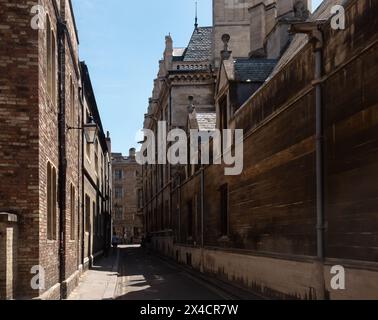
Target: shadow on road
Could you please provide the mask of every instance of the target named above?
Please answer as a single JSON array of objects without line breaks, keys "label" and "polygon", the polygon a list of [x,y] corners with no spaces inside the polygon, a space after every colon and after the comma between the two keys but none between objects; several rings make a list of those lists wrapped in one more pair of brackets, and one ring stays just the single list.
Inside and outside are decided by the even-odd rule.
[{"label": "shadow on road", "polygon": [[120,247],[120,276],[117,289],[118,300],[217,300],[224,299],[214,289],[196,280],[185,272],[175,267],[168,264],[152,254],[148,254],[142,248],[133,246],[133,247],[125,246],[127,247]]}]

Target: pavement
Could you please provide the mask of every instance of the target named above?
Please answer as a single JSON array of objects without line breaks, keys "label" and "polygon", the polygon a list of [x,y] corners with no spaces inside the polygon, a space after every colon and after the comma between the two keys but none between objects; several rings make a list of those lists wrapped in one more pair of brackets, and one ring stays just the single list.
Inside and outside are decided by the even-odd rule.
[{"label": "pavement", "polygon": [[83,274],[83,275],[80,279],[79,284],[66,300],[110,300],[114,299],[117,283],[119,258],[120,250],[112,250],[108,257],[102,257],[96,260],[92,268]]},{"label": "pavement", "polygon": [[77,288],[73,291],[67,300],[233,300],[237,299],[254,300],[260,298],[233,286],[228,285],[222,282],[200,274],[192,269],[178,265],[172,261],[164,259],[154,254],[147,252],[138,246],[120,246],[117,250],[113,250],[109,256],[98,259],[93,267],[83,275]]}]

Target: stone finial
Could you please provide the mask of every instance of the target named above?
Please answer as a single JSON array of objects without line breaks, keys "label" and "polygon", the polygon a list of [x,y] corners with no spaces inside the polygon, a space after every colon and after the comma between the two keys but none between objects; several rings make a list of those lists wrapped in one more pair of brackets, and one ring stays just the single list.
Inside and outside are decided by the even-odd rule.
[{"label": "stone finial", "polygon": [[195,25],[195,30],[198,31],[198,25],[199,27],[198,20],[198,4],[196,0],[195,5],[195,23],[194,27]]},{"label": "stone finial", "polygon": [[294,15],[296,19],[301,20],[306,20],[308,19],[310,14],[308,9],[305,4],[302,0],[299,0],[295,2],[294,7]]},{"label": "stone finial", "polygon": [[136,155],[136,150],[135,148],[131,148],[129,151],[129,158],[133,160],[135,159]]},{"label": "stone finial", "polygon": [[229,34],[224,34],[222,37],[222,41],[224,45],[224,49],[221,52],[221,54],[222,60],[226,60],[230,59],[232,52],[233,51],[229,51],[229,42],[231,38]]}]

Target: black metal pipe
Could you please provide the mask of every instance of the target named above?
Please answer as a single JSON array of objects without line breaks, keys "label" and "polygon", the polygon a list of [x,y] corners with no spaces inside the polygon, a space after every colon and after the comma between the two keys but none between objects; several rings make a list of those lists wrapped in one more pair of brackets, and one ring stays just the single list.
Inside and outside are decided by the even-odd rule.
[{"label": "black metal pipe", "polygon": [[205,183],[205,172],[204,165],[202,165],[201,170],[201,270],[200,270],[203,274],[205,271],[204,260],[204,211]]},{"label": "black metal pipe", "polygon": [[317,218],[317,256],[320,261],[324,261],[325,256],[324,249],[325,249],[324,238],[325,225],[324,220],[325,216],[324,211],[325,211],[324,192],[324,130],[322,94],[322,86],[321,82],[322,72],[322,51],[320,48],[315,51],[315,79],[316,83],[315,86],[316,108],[316,196]]},{"label": "black metal pipe", "polygon": [[316,166],[315,170],[316,182],[316,232],[317,252],[316,271],[319,279],[317,291],[317,295],[319,299],[325,299],[325,286],[324,271],[325,249],[325,185],[324,152],[325,146],[324,123],[322,92],[323,60],[323,52],[324,39],[322,27],[326,20],[320,20],[318,21],[310,21],[294,23],[291,25],[290,32],[297,33],[308,34],[314,46],[315,62],[315,68],[313,85],[315,88],[315,97],[316,139]]},{"label": "black metal pipe", "polygon": [[202,164],[201,173],[201,247],[203,250],[204,246],[204,200],[205,194],[204,196],[205,190],[205,172],[204,167]]},{"label": "black metal pipe", "polygon": [[59,189],[58,187],[59,215],[59,271],[60,293],[61,299],[66,298],[67,294],[66,288],[64,288],[63,283],[65,280],[66,266],[65,255],[66,247],[65,249],[66,230],[65,226],[66,216],[66,172],[67,168],[66,151],[66,120],[65,113],[66,109],[65,102],[65,38],[66,25],[65,22],[59,19],[58,24],[58,64],[59,68],[58,77],[59,102],[58,123],[59,159],[59,176],[58,181]]}]

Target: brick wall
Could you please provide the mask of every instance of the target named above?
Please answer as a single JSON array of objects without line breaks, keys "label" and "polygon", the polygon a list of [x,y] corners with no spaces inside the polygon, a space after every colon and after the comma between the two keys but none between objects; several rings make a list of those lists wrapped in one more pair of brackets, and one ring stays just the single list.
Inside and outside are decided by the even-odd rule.
[{"label": "brick wall", "polygon": [[[59,176],[59,141],[58,132],[59,98],[55,104],[47,93],[46,68],[46,32],[42,30],[39,34],[39,53],[40,105],[39,113],[40,117],[39,127],[40,135],[39,163],[40,221],[39,255],[40,263],[45,269],[46,275],[46,291],[59,283],[59,236],[53,241],[47,239],[47,205],[46,200],[47,162],[53,163]],[[69,279],[78,269],[81,262],[80,244],[79,232],[81,228],[80,214],[81,208],[81,137],[81,130],[66,130],[66,208],[64,214],[65,236],[65,279]],[[79,92],[80,76],[78,62],[78,47],[76,35],[73,26],[73,18],[69,9],[69,1],[61,1],[60,13],[67,22],[67,33],[65,39],[65,55],[64,60],[65,79],[65,121],[67,126],[81,127],[81,107],[79,101]],[[57,16],[51,1],[43,1],[42,3],[48,12],[55,35],[58,36],[57,23]],[[71,239],[71,204],[70,190],[71,184],[75,189],[75,238]],[[71,80],[73,84],[74,99],[71,98]],[[59,217],[57,223],[57,232],[59,232]],[[58,207],[58,218],[60,213],[60,208]],[[43,290],[40,294],[46,293]]]},{"label": "brick wall", "polygon": [[[0,9],[0,152],[0,210],[19,214],[19,228],[17,296],[21,298],[34,298],[45,293],[50,297],[59,298],[59,288],[55,289],[59,281],[59,240],[51,241],[47,239],[47,163],[50,162],[56,169],[59,176],[58,122],[59,102],[58,97],[50,97],[47,90],[47,66],[46,29],[33,30],[30,25],[32,17],[31,8],[38,3],[43,6],[50,20],[55,39],[58,39],[57,15],[65,13],[69,35],[66,39],[65,73],[66,91],[66,119],[74,118],[72,124],[77,127],[81,125],[81,111],[78,95],[80,76],[78,64],[78,47],[73,18],[68,1],[20,1],[15,2],[4,0],[0,0]],[[67,209],[65,213],[66,247],[66,280],[75,274],[80,263],[81,252],[79,214],[81,207],[81,133],[77,130],[67,132],[67,176],[66,197]],[[30,288],[31,268],[36,265],[44,267],[46,274],[46,289],[39,292]],[[70,187],[72,183],[76,190],[75,212],[77,237],[71,239]],[[71,105],[70,82],[72,77],[75,95],[73,109]],[[58,46],[56,42],[56,65],[58,70]],[[59,218],[57,218],[57,230],[59,230]],[[54,292],[48,292],[52,287]]]},{"label": "brick wall", "polygon": [[19,284],[18,292],[21,296],[33,294],[30,290],[30,286],[22,285],[30,282],[30,266],[38,263],[39,211],[39,162],[38,158],[39,148],[39,134],[38,130],[39,116],[38,107],[39,103],[38,88],[39,84],[38,55],[38,31],[33,30],[30,26],[31,17],[30,8],[38,2],[22,0],[15,2],[0,0],[0,7],[0,129],[0,181],[0,210],[19,214],[20,230],[21,238],[19,244],[18,274]]}]

